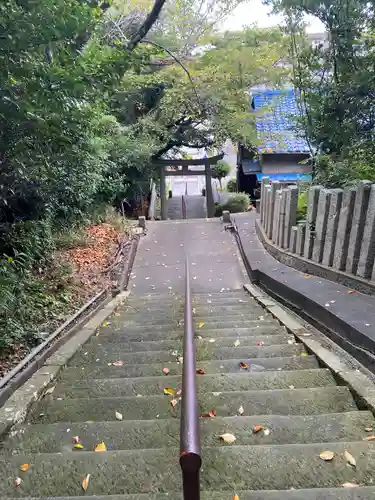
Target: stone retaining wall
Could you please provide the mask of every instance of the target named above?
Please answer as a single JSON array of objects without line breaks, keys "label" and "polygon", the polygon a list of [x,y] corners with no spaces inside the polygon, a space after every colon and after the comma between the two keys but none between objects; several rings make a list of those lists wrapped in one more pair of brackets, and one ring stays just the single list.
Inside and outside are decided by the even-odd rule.
[{"label": "stone retaining wall", "polygon": [[339,189],[326,189],[321,186],[312,186],[308,193],[308,204],[306,220],[296,223],[298,199],[298,187],[293,185],[283,189],[278,182],[270,184],[268,178],[263,178],[262,182],[260,208],[260,222],[268,238],[277,246],[297,255],[340,271],[344,271],[368,280],[375,280],[375,186],[369,181],[361,181],[357,188]]}]

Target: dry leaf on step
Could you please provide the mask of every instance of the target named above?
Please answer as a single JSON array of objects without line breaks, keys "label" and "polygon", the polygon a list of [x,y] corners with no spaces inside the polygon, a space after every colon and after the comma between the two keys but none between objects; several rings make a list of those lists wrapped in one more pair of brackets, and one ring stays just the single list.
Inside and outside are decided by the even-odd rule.
[{"label": "dry leaf on step", "polygon": [[25,472],[32,466],[29,464],[22,464],[20,467],[20,471]]},{"label": "dry leaf on step", "polygon": [[238,414],[241,415],[245,414],[244,413],[244,409],[243,405],[241,405],[238,410]]},{"label": "dry leaf on step", "polygon": [[116,411],[115,414],[116,419],[122,421],[123,419],[123,415],[120,413]]},{"label": "dry leaf on step", "polygon": [[335,454],[334,452],[330,451],[325,451],[321,453],[320,453],[319,457],[323,460],[326,461],[330,461],[334,458]]},{"label": "dry leaf on step", "polygon": [[263,346],[266,344],[262,341],[259,342],[258,341],[256,345],[259,346]]},{"label": "dry leaf on step", "polygon": [[200,368],[196,370],[197,375],[198,374],[203,375],[206,373],[204,369],[203,369]]},{"label": "dry leaf on step", "polygon": [[162,368],[164,369],[162,370],[165,375],[168,375],[170,371],[169,369],[165,367],[166,368]]},{"label": "dry leaf on step", "polygon": [[87,491],[89,484],[89,482],[91,474],[87,474],[83,480],[82,481],[82,487],[85,492]]},{"label": "dry leaf on step", "polygon": [[216,416],[214,409],[211,409],[208,413],[204,413],[199,416],[202,418],[211,418]]},{"label": "dry leaf on step", "polygon": [[53,393],[55,389],[55,386],[53,386],[51,387],[45,391],[44,395],[47,396],[45,395],[49,395]]},{"label": "dry leaf on step", "polygon": [[234,347],[236,347],[240,345],[240,341],[237,339],[234,343]]},{"label": "dry leaf on step", "polygon": [[174,396],[176,395],[176,391],[173,388],[167,387],[165,388],[164,389],[164,395],[169,395]]},{"label": "dry leaf on step", "polygon": [[249,368],[248,364],[247,364],[244,362],[240,362],[239,365],[240,368],[247,370]]},{"label": "dry leaf on step", "polygon": [[354,483],[347,482],[342,485],[345,488],[352,488],[360,486]]},{"label": "dry leaf on step", "polygon": [[219,438],[224,441],[224,442],[228,444],[232,444],[236,439],[236,438],[233,434],[227,433],[220,435]]},{"label": "dry leaf on step", "polygon": [[264,429],[263,433],[266,437],[267,436],[270,434],[270,429]]},{"label": "dry leaf on step", "polygon": [[111,364],[116,367],[120,367],[123,366],[123,361],[116,361]]},{"label": "dry leaf on step", "polygon": [[84,446],[82,444],[78,443],[77,443],[72,447],[75,449],[84,449]]},{"label": "dry leaf on step", "polygon": [[101,326],[106,327],[110,325],[110,322],[106,321],[101,324],[103,325]]},{"label": "dry leaf on step", "polygon": [[17,478],[16,477],[14,481],[14,485],[17,489],[19,487],[22,481],[23,480],[19,477],[18,477]]},{"label": "dry leaf on step", "polygon": [[364,429],[366,432],[372,432],[373,431],[373,427],[369,427],[371,426],[367,427]]},{"label": "dry leaf on step", "polygon": [[373,435],[366,437],[362,440],[373,441],[375,440],[375,436]]},{"label": "dry leaf on step", "polygon": [[255,425],[253,428],[253,433],[255,434],[263,430],[264,430],[264,426],[260,425]]},{"label": "dry leaf on step", "polygon": [[75,436],[73,437],[72,438],[72,443],[75,444],[80,442],[80,440],[79,436]]},{"label": "dry leaf on step", "polygon": [[200,322],[199,321],[198,326],[199,329],[203,327],[205,324],[204,322]]},{"label": "dry leaf on step", "polygon": [[303,276],[305,277],[303,278],[307,278],[307,279],[312,277],[313,276],[308,274]]},{"label": "dry leaf on step", "polygon": [[104,442],[102,441],[101,443],[97,444],[95,448],[94,449],[95,452],[103,452],[107,451],[107,448]]},{"label": "dry leaf on step", "polygon": [[354,457],[346,450],[344,452],[345,461],[346,459],[347,463],[353,467],[356,467],[356,461]]},{"label": "dry leaf on step", "polygon": [[239,500],[239,496],[236,494],[237,495],[233,495],[232,500]]},{"label": "dry leaf on step", "polygon": [[178,402],[176,399],[172,399],[171,402],[172,407],[175,408],[177,406]]}]

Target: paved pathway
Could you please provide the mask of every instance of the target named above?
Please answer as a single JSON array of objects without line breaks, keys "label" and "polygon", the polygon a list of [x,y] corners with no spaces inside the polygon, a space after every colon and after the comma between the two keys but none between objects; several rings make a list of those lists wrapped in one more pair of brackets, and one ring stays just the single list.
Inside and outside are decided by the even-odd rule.
[{"label": "paved pathway", "polygon": [[174,222],[170,221],[148,223],[148,233],[141,240],[134,264],[131,282],[132,291],[138,294],[149,292],[167,292],[171,290],[178,292],[184,292],[185,255],[189,256],[191,265],[192,283],[192,291],[197,292],[202,291],[206,292],[215,291],[220,292],[221,288],[240,289],[245,281],[238,258],[236,246],[232,235],[224,229],[223,224],[217,219],[199,221],[195,220]]},{"label": "paved pathway", "polygon": [[[207,217],[206,208],[206,198],[201,195],[191,195],[189,196],[185,196],[186,208],[186,213],[187,219],[194,219],[205,218]],[[174,196],[167,201],[167,215],[168,219],[174,220],[178,220],[183,219],[182,206],[182,196]]]}]

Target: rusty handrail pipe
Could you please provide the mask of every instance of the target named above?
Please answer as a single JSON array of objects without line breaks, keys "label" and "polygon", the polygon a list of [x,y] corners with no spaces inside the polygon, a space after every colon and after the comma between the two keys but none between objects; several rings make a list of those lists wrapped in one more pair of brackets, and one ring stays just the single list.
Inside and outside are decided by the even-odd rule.
[{"label": "rusty handrail pipe", "polygon": [[184,500],[200,500],[200,470],[202,461],[201,458],[199,419],[196,376],[196,359],[191,295],[190,282],[190,275],[188,258],[186,258],[185,291],[184,337],[183,348],[182,400],[181,405],[180,446],[180,465],[182,470],[183,488],[183,492]]}]

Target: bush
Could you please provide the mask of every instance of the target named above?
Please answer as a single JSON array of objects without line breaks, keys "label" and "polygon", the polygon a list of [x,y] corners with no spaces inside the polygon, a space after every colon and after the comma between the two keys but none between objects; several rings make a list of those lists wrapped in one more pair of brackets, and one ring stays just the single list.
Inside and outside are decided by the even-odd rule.
[{"label": "bush", "polygon": [[237,180],[235,179],[230,179],[227,184],[226,188],[228,192],[231,192],[236,193],[237,191]]},{"label": "bush", "polygon": [[231,194],[229,198],[225,204],[221,205],[222,211],[227,210],[231,213],[243,212],[247,211],[251,202],[250,197],[245,193],[237,193],[235,194]]},{"label": "bush", "polygon": [[307,215],[308,192],[309,191],[303,191],[305,192],[300,192],[298,196],[297,213],[296,219],[298,223],[298,221],[305,220]]},{"label": "bush", "polygon": [[223,160],[219,160],[216,165],[215,165],[211,168],[212,176],[214,179],[218,179],[220,186],[220,190],[222,187],[222,179],[226,177],[230,172],[231,171],[231,167],[228,163]]}]

